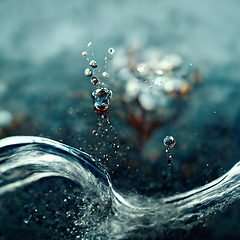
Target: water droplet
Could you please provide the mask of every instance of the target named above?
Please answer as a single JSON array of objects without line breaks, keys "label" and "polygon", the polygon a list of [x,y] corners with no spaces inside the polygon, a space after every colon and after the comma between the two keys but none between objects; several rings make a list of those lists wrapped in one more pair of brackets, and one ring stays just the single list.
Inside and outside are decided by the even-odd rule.
[{"label": "water droplet", "polygon": [[95,102],[94,105],[95,108],[100,111],[106,111],[109,107],[110,100],[112,96],[112,92],[109,88],[105,87],[99,87],[101,88],[97,88],[93,93],[92,91],[92,97]]},{"label": "water droplet", "polygon": [[97,68],[97,64],[95,60],[91,60],[89,64],[92,68]]},{"label": "water droplet", "polygon": [[168,158],[167,162],[170,166],[172,163],[172,158],[171,154]]},{"label": "water droplet", "polygon": [[85,76],[89,77],[92,76],[92,72],[91,69],[87,68],[86,68],[84,72]]},{"label": "water droplet", "polygon": [[114,48],[109,48],[108,51],[110,54],[114,54],[115,50]]},{"label": "water droplet", "polygon": [[83,53],[82,51],[82,56],[85,57],[87,56],[87,52],[85,50]]},{"label": "water droplet", "polygon": [[108,74],[105,70],[102,74],[102,76],[107,78],[110,77],[109,72]]},{"label": "water droplet", "polygon": [[91,80],[92,84],[95,85],[98,83],[98,79],[96,77],[92,77]]},{"label": "water droplet", "polygon": [[176,142],[174,138],[171,136],[166,136],[163,141],[164,145],[167,147],[166,151],[168,159],[167,157],[167,162],[170,166],[172,163],[172,161],[171,148],[175,146]]},{"label": "water droplet", "polygon": [[171,136],[166,136],[163,141],[164,145],[167,147],[174,147],[176,143],[175,139]]}]

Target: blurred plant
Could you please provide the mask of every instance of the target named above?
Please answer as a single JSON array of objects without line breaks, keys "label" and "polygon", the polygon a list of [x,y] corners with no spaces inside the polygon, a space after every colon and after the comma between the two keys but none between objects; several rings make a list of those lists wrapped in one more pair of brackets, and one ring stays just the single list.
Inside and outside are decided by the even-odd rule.
[{"label": "blurred plant", "polygon": [[119,118],[126,120],[139,132],[139,147],[141,147],[149,138],[154,130],[161,125],[175,121],[181,114],[185,106],[188,99],[188,95],[201,80],[201,77],[198,70],[193,71],[192,63],[184,62],[183,58],[177,54],[163,55],[157,48],[149,49],[141,49],[137,47],[133,47],[126,52],[124,49],[119,49],[116,53],[113,64],[113,68],[115,73],[115,79],[110,79],[118,88],[119,93],[118,98],[114,103],[122,103],[124,111],[119,111]]}]

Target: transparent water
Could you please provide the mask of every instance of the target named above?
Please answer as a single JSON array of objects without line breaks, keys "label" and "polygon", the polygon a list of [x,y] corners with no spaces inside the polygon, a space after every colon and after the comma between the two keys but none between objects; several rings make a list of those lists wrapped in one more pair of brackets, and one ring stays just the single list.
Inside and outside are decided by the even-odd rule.
[{"label": "transparent water", "polygon": [[[159,236],[170,229],[187,229],[201,222],[209,215],[223,210],[230,204],[239,198],[240,172],[240,162],[235,165],[231,170],[219,178],[199,188],[169,197],[156,200],[142,196],[138,194],[131,194],[123,196],[120,192],[115,191],[108,172],[101,167],[91,156],[79,150],[55,141],[46,138],[26,136],[18,136],[14,137],[10,137],[0,140],[0,196],[22,188],[40,179],[51,177],[59,177],[69,179],[79,186],[81,190],[81,201],[85,201],[84,204],[79,204],[75,207],[81,212],[75,217],[70,230],[77,232],[76,238],[89,239],[131,239],[140,237],[146,240],[150,233],[155,236]],[[71,215],[75,214],[72,208],[66,214]],[[23,221],[27,224],[32,216],[31,215]]]}]

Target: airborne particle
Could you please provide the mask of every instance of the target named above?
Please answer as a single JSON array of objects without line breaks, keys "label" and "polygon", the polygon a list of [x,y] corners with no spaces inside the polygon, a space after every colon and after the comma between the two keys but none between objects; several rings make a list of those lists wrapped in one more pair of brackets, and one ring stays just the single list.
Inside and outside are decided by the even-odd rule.
[{"label": "airborne particle", "polygon": [[82,56],[86,57],[87,56],[87,52],[85,50],[83,53],[82,51]]},{"label": "airborne particle", "polygon": [[172,163],[172,155],[169,155],[167,161],[167,162],[170,166]]},{"label": "airborne particle", "polygon": [[176,143],[175,140],[172,136],[166,136],[163,141],[164,145],[167,147],[172,147],[170,148],[174,147]]},{"label": "airborne particle", "polygon": [[175,146],[176,142],[174,138],[171,136],[166,136],[163,141],[164,145],[167,147],[166,151],[168,159],[167,158],[167,162],[170,166],[172,163],[172,161],[171,148]]},{"label": "airborne particle", "polygon": [[98,79],[96,77],[92,77],[91,80],[92,84],[95,85],[98,83]]},{"label": "airborne particle", "polygon": [[91,60],[89,64],[92,68],[97,68],[97,65],[95,60]]},{"label": "airborne particle", "polygon": [[109,78],[110,76],[108,72],[104,71],[102,74],[103,77]]},{"label": "airborne particle", "polygon": [[112,92],[109,88],[105,87],[99,87],[101,88],[97,88],[93,93],[92,91],[92,97],[95,103],[94,102],[94,107],[99,111],[104,111],[108,110],[110,102],[110,100],[112,96]]},{"label": "airborne particle", "polygon": [[89,77],[92,76],[92,72],[91,69],[87,68],[86,68],[84,72],[85,76]]},{"label": "airborne particle", "polygon": [[109,48],[108,51],[110,54],[114,54],[115,50],[114,48]]}]

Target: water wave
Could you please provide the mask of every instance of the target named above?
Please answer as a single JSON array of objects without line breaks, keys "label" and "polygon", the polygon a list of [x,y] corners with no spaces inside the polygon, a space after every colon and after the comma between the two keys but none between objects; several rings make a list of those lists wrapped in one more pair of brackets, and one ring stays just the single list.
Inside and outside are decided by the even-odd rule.
[{"label": "water wave", "polygon": [[114,190],[108,172],[100,166],[96,160],[86,153],[77,149],[49,139],[39,137],[23,136],[16,136],[7,138],[0,140],[0,196],[19,188],[27,185],[37,180],[48,177],[61,177],[69,179],[80,186],[84,195],[90,199],[95,199],[88,202],[97,202],[99,210],[103,217],[98,214],[93,214],[88,211],[89,206],[86,206],[84,214],[73,223],[77,226],[81,225],[82,232],[87,230],[89,239],[103,239],[107,238],[116,239],[126,239],[131,238],[136,232],[141,233],[141,239],[147,239],[150,232],[154,233],[156,236],[170,229],[184,228],[188,228],[200,222],[210,214],[221,211],[234,201],[239,199],[240,185],[240,162],[235,165],[231,170],[219,178],[199,188],[169,197],[156,200],[142,196],[138,194],[125,196]]}]

